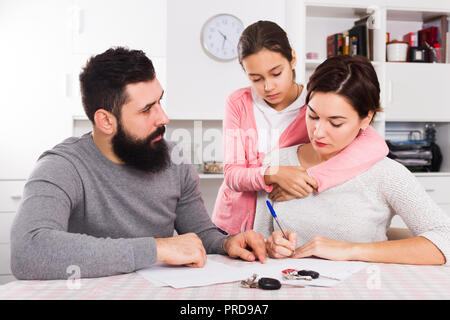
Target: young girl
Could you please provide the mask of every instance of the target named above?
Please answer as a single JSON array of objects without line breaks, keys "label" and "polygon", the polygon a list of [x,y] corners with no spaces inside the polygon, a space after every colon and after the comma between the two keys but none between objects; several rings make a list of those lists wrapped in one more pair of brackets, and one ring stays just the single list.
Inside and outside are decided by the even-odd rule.
[{"label": "young girl", "polygon": [[257,191],[262,190],[269,192],[273,191],[278,195],[277,200],[282,201],[306,196],[315,190],[319,192],[348,180],[366,170],[388,154],[388,148],[383,139],[370,127],[336,157],[331,160],[305,170],[300,166],[261,166],[266,153],[276,149],[309,142],[305,121],[305,99],[306,91],[303,85],[295,83],[296,54],[290,45],[285,31],[275,23],[268,21],[259,21],[245,28],[238,45],[239,61],[250,81],[251,87],[239,89],[231,94],[227,99],[223,124],[224,136],[224,180],[218,192],[212,219],[219,229],[230,234],[235,234],[247,229],[253,228]]}]

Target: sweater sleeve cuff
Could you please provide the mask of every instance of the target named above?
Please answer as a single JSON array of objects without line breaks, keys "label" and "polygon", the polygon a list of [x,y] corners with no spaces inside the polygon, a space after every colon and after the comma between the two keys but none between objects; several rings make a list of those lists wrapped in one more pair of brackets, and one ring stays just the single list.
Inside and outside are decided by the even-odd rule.
[{"label": "sweater sleeve cuff", "polygon": [[450,260],[449,262],[450,254],[450,245],[448,240],[444,238],[439,234],[435,232],[431,231],[428,231],[418,235],[427,239],[433,243],[442,253],[445,257],[446,261],[444,265],[450,265]]},{"label": "sweater sleeve cuff", "polygon": [[264,166],[260,168],[259,175],[260,179],[260,183],[264,190],[269,193],[273,190],[273,185],[267,185],[264,180],[264,175],[266,171],[269,166]]},{"label": "sweater sleeve cuff", "polygon": [[137,270],[147,268],[151,266],[157,262],[157,251],[155,239],[151,237],[147,237],[145,238],[141,238],[129,239],[132,247],[134,258],[134,269]]},{"label": "sweater sleeve cuff", "polygon": [[223,242],[227,237],[228,236],[224,235],[220,237],[213,242],[210,247],[210,251],[206,253],[209,254],[216,254],[227,255],[227,254],[223,248]]}]

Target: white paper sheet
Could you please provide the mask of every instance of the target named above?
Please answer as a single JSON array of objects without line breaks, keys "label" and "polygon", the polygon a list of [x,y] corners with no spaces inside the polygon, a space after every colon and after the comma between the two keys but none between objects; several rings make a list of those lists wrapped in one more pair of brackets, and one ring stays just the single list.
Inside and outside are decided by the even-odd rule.
[{"label": "white paper sheet", "polygon": [[204,286],[213,284],[231,282],[242,280],[242,273],[236,268],[220,263],[216,262],[211,259],[207,259],[206,265],[202,268],[193,268],[185,266],[176,266],[160,263],[156,264],[150,268],[137,271],[136,272],[157,286],[169,285],[175,288],[180,288],[200,286]]},{"label": "white paper sheet", "polygon": [[[277,279],[282,283],[289,284],[307,286],[318,286],[331,287],[339,283],[355,273],[368,266],[368,264],[363,262],[347,261],[332,261],[328,260],[311,258],[297,259],[272,259],[268,258],[266,264],[262,264],[258,261],[254,262],[248,262],[238,259],[233,259],[226,256],[218,255],[208,255],[206,265],[202,268],[192,268],[184,266],[175,266],[159,263],[150,268],[141,270],[136,272],[157,286],[167,285],[178,288],[201,286],[244,280],[248,278],[255,273],[260,277],[269,277]],[[285,269],[295,269],[299,270],[304,269],[317,271],[322,275],[340,279],[340,281],[323,278],[314,279],[310,281],[300,280],[283,280],[281,271]]]},{"label": "white paper sheet", "polygon": [[[305,286],[317,286],[332,287],[368,266],[366,262],[348,261],[334,261],[315,258],[291,259],[293,258],[283,259],[273,259],[267,258],[267,263],[263,264],[256,262],[248,262],[232,259],[226,256],[218,255],[209,255],[207,259],[216,261],[230,266],[234,266],[240,269],[244,278],[242,280],[250,277],[254,272],[260,277],[268,277],[277,279],[282,283]],[[311,281],[301,280],[283,280],[281,271],[287,269],[308,270],[318,271],[321,275],[339,279],[340,281],[320,277]]]}]

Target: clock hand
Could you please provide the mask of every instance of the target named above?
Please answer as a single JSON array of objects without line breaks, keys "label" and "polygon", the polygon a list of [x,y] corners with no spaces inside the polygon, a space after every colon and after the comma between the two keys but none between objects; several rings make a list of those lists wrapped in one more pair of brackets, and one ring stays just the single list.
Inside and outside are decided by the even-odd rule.
[{"label": "clock hand", "polygon": [[227,40],[226,34],[225,36],[221,31],[218,30],[218,31],[222,36],[224,39],[225,40]]}]

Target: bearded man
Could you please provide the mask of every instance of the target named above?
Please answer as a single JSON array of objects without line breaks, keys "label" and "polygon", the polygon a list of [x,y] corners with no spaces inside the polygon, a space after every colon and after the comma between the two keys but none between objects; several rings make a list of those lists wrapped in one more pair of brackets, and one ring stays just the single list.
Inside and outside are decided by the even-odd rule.
[{"label": "bearded man", "polygon": [[93,125],[93,131],[80,137],[71,137],[41,155],[24,189],[23,199],[11,230],[11,270],[17,279],[35,280],[68,279],[70,266],[79,266],[81,278],[100,277],[132,272],[150,267],[158,261],[169,264],[203,267],[209,253],[226,254],[246,260],[265,262],[266,253],[263,237],[252,230],[228,237],[222,234],[210,220],[198,187],[199,177],[191,164],[173,162],[174,143],[166,142],[163,136],[169,120],[161,105],[164,91],[157,78],[151,61],[142,51],[116,47],[89,59],[80,76],[80,84],[83,105],[87,116]]}]

